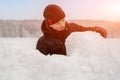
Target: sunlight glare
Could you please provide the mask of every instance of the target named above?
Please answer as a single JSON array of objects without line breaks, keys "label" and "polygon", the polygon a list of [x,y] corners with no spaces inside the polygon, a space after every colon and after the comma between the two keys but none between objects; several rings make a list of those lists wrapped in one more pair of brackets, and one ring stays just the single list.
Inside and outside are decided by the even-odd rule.
[{"label": "sunlight glare", "polygon": [[111,10],[113,10],[111,11],[115,14],[120,14],[120,5],[114,5]]}]

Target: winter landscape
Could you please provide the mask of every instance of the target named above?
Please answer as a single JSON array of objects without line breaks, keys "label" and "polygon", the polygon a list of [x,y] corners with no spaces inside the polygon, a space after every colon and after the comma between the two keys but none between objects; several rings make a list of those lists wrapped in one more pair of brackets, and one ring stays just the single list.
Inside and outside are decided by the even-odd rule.
[{"label": "winter landscape", "polygon": [[[120,0],[65,0],[0,0],[0,80],[120,80]],[[61,9],[57,8],[55,8],[60,10],[61,15],[65,12],[65,16],[61,18],[60,17],[58,21],[64,20],[65,18],[65,21],[72,22],[76,23],[85,27],[96,27],[94,26],[103,27],[107,32],[107,38],[103,38],[100,34],[93,31],[79,32],[75,32],[71,34],[70,35],[66,40],[65,44],[66,46],[67,56],[59,55],[48,55],[46,56],[44,55],[36,49],[36,45],[39,38],[43,35],[41,29],[42,20],[46,19],[47,20],[51,22],[51,21],[53,17],[49,19],[47,16],[49,12],[45,11],[46,10],[47,5],[50,5],[48,4],[53,4],[58,5]],[[60,14],[54,13],[58,11],[49,9],[51,14],[52,11],[51,17],[53,14],[57,20],[60,15]],[[47,14],[45,18],[45,12]]]},{"label": "winter landscape", "polygon": [[99,26],[103,27],[107,30],[108,34],[108,38],[104,39],[106,38],[101,37],[99,33],[89,31],[85,32],[77,32],[73,33],[67,38],[66,43],[67,52],[68,56],[56,55],[49,56],[51,55],[46,56],[41,53],[37,50],[35,49],[37,41],[42,34],[40,30],[41,21],[35,20],[17,21],[19,20],[0,20],[0,72],[0,80],[119,80],[120,78],[120,58],[119,60],[120,54],[120,34],[120,27],[119,29],[120,24],[119,22],[99,21],[95,21],[89,20],[83,21],[73,20],[68,22],[75,22],[84,26]]}]

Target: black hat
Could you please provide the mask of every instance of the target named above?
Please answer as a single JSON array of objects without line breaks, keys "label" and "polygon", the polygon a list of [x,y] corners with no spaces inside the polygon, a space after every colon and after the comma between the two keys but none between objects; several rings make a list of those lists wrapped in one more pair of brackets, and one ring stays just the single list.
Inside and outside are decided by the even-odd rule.
[{"label": "black hat", "polygon": [[63,10],[61,10],[63,9],[58,6],[54,4],[51,4],[49,5],[45,8],[43,16],[44,16],[47,21],[49,25],[51,25],[59,21],[60,20],[65,17],[65,14]]}]

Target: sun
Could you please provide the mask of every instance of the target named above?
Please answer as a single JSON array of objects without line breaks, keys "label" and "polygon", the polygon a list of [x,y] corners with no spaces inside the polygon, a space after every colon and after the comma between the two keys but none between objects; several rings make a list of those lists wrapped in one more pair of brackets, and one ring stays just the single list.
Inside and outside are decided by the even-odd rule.
[{"label": "sun", "polygon": [[115,5],[111,7],[111,9],[112,13],[116,14],[120,14],[120,5]]},{"label": "sun", "polygon": [[105,18],[112,21],[120,21],[120,4],[108,4],[110,5],[106,5],[104,9],[105,14]]}]

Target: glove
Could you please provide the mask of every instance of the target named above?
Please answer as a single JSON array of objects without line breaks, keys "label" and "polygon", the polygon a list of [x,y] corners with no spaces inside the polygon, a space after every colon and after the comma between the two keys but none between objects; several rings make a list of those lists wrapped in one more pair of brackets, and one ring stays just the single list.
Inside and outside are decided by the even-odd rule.
[{"label": "glove", "polygon": [[94,27],[93,31],[100,33],[101,36],[105,38],[107,38],[107,32],[104,28],[96,26],[97,27]]}]

